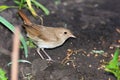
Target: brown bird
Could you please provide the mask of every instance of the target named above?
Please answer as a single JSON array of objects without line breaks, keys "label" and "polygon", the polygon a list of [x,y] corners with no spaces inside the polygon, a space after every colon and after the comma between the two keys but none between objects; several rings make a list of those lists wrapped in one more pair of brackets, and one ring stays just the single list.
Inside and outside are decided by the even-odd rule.
[{"label": "brown bird", "polygon": [[54,48],[59,46],[63,44],[67,39],[71,37],[76,38],[71,32],[71,31],[65,28],[59,27],[56,28],[52,27],[47,27],[42,25],[38,25],[31,22],[28,18],[23,12],[22,10],[18,10],[20,11],[18,12],[21,17],[24,21],[24,23],[23,28],[24,26],[27,33],[27,36],[32,39],[33,42],[38,46],[37,51],[41,58],[44,59],[43,55],[40,53],[40,48],[48,58],[48,60],[52,60],[52,58],[45,52],[44,48]]}]

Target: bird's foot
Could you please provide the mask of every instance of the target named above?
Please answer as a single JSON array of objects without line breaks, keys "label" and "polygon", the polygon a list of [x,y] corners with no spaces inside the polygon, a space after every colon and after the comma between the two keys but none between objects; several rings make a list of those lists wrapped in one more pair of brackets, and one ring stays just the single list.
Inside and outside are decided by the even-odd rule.
[{"label": "bird's foot", "polygon": [[50,58],[47,58],[49,59],[45,59],[50,62],[54,62],[54,60]]}]

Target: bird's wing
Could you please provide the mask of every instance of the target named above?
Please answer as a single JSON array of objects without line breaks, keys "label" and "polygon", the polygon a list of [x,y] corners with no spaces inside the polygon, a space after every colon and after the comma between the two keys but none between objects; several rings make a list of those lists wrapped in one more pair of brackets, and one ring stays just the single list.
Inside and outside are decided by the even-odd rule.
[{"label": "bird's wing", "polygon": [[[26,28],[27,32],[30,36],[37,37],[38,39],[41,39],[41,40],[48,41],[48,42],[54,42],[58,40],[58,39],[55,33],[54,33],[54,29],[52,30],[51,29],[47,29],[45,26],[42,26],[42,25],[36,25],[36,24],[34,24],[30,26],[30,25],[28,26],[27,25],[24,25],[25,28]],[[25,27],[26,26],[26,27]]]}]

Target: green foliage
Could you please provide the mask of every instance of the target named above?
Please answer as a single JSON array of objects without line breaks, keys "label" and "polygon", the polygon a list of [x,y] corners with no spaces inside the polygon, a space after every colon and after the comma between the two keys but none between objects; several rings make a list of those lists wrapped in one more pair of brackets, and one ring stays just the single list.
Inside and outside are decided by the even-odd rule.
[{"label": "green foliage", "polygon": [[31,0],[31,1],[37,8],[41,8],[47,16],[48,15],[50,14],[49,10],[40,3],[35,0]]},{"label": "green foliage", "polygon": [[[0,15],[0,23],[1,23],[7,27],[8,29],[14,33],[14,31],[15,27],[2,17]],[[26,42],[23,36],[20,34],[20,40],[23,46],[26,59],[28,57],[28,53],[27,46]]]},{"label": "green foliage", "polygon": [[28,38],[27,42],[26,42],[29,47],[31,48],[35,48],[36,47],[32,40],[29,38]]},{"label": "green foliage", "polygon": [[117,77],[117,80],[120,80],[120,67],[118,59],[120,50],[118,47],[116,51],[115,51],[113,59],[105,66],[105,71],[109,72],[113,74]]},{"label": "green foliage", "polygon": [[12,6],[2,5],[0,7],[0,12],[2,12],[2,11],[7,9],[10,8],[16,8],[16,6]]},{"label": "green foliage", "polygon": [[15,4],[16,3],[17,4],[19,9],[24,8],[22,7],[26,7],[25,2],[25,0],[20,0],[22,1],[18,0],[13,0]]},{"label": "green foliage", "polygon": [[46,15],[49,15],[50,13],[48,9],[44,6],[35,0],[13,0],[14,2],[15,3],[19,6],[13,6],[1,5],[0,7],[0,11],[7,10],[5,9],[12,8],[16,8],[20,9],[24,8],[29,9],[33,16],[36,16],[34,17],[38,16],[33,7],[31,6],[33,5],[37,7],[38,8],[42,9]]},{"label": "green foliage", "polygon": [[[26,42],[27,46],[31,48],[36,48],[36,46],[30,38],[28,38]],[[20,47],[21,48],[23,48],[22,44]]]},{"label": "green foliage", "polygon": [[0,67],[0,80],[8,80],[8,78],[6,76],[6,72],[2,69]]}]

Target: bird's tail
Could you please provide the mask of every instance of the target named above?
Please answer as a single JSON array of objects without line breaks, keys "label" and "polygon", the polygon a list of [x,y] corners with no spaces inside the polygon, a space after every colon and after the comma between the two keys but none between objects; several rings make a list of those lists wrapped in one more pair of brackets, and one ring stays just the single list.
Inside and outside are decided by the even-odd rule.
[{"label": "bird's tail", "polygon": [[32,23],[29,19],[24,13],[22,10],[19,10],[18,13],[23,20],[24,20],[24,24],[29,25],[33,24]]}]

